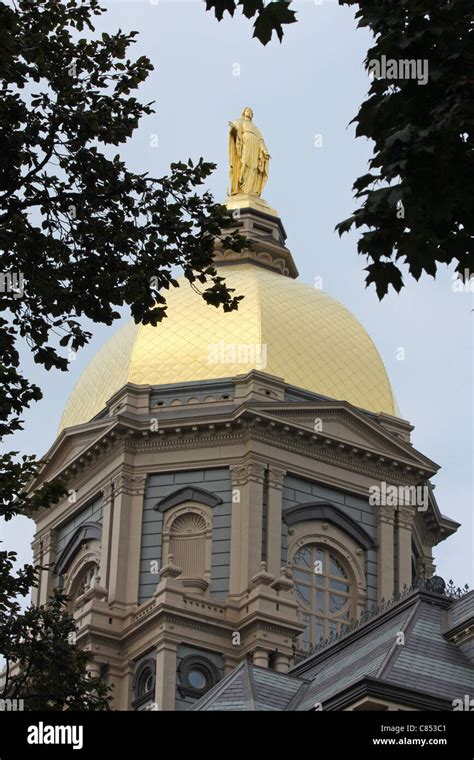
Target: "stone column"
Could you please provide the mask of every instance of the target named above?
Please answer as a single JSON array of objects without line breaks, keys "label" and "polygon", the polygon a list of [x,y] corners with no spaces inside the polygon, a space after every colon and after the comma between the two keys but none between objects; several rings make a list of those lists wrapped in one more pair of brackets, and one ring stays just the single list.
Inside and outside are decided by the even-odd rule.
[{"label": "stone column", "polygon": [[113,685],[113,689],[112,694],[113,700],[112,704],[114,709],[126,711],[131,709],[131,702],[133,698],[132,693],[132,687],[134,667],[134,663],[126,663],[125,667],[109,661],[106,682]]},{"label": "stone column", "polygon": [[259,571],[261,559],[263,505],[263,482],[265,466],[251,460],[231,468],[233,497],[232,502],[230,589],[230,594],[240,594],[248,588],[251,578]]},{"label": "stone column", "polygon": [[146,475],[142,476],[134,476],[130,485],[130,492],[131,496],[130,505],[130,519],[129,552],[127,571],[126,602],[132,604],[137,603],[138,597],[142,532],[144,497],[146,485]]},{"label": "stone column", "polygon": [[239,663],[239,658],[233,657],[226,655],[228,656],[224,656],[224,678],[228,675],[237,667]]},{"label": "stone column", "polygon": [[[132,504],[133,480],[128,473],[121,473],[113,479],[112,498],[110,505],[110,528],[108,532],[110,539],[108,554],[109,560],[108,599],[109,603],[133,601],[127,598],[127,578],[129,565],[137,559],[130,556],[130,538],[132,514]],[[132,529],[136,532],[136,525]],[[136,543],[136,535],[134,531],[135,543]],[[136,603],[136,592],[134,600]]]},{"label": "stone column", "polygon": [[[42,556],[43,552],[42,543],[39,537],[36,535],[32,543],[33,561],[33,565],[41,565],[43,560]],[[38,580],[38,585],[31,588],[31,600],[34,605],[39,605],[40,601],[42,574],[40,572]]]},{"label": "stone column", "polygon": [[386,505],[378,505],[376,509],[378,523],[378,602],[392,598],[394,591],[394,517],[395,516],[394,507]]},{"label": "stone column", "polygon": [[156,676],[155,701],[158,706],[158,710],[174,710],[176,698],[177,662],[177,646],[174,642],[166,641],[162,641],[157,645],[156,652]]},{"label": "stone column", "polygon": [[267,568],[269,573],[276,577],[279,575],[281,564],[281,546],[282,524],[282,494],[285,471],[274,467],[270,467],[268,475],[267,514]]},{"label": "stone column", "polygon": [[99,679],[101,675],[101,663],[95,660],[94,660],[87,664],[86,668],[87,672],[90,677],[95,679]]},{"label": "stone column", "polygon": [[112,536],[112,531],[114,504],[114,490],[115,486],[113,481],[109,481],[103,488],[103,501],[102,524],[101,552],[100,569],[100,582],[103,587],[109,589],[110,571],[110,552]]},{"label": "stone column", "polygon": [[275,657],[274,662],[274,667],[275,671],[283,673],[287,673],[289,666],[289,656],[282,653],[278,653]]},{"label": "stone column", "polygon": [[38,604],[45,604],[52,592],[53,588],[53,565],[57,558],[56,554],[57,536],[54,530],[48,529],[38,537],[39,541],[38,552],[38,562],[45,566],[50,566],[49,569],[42,570],[39,574],[39,586],[37,596]]},{"label": "stone column", "polygon": [[438,542],[438,538],[435,533],[429,531],[425,531],[422,537],[423,556],[420,559],[422,567],[422,574],[425,579],[432,578],[436,570],[436,565],[433,561],[433,548]]},{"label": "stone column", "polygon": [[269,655],[267,651],[263,649],[257,649],[253,651],[253,656],[252,660],[254,665],[259,667],[268,668]]},{"label": "stone column", "polygon": [[414,507],[399,505],[397,511],[397,576],[396,583],[397,591],[401,592],[405,586],[410,587],[412,584],[412,526],[414,518]]}]

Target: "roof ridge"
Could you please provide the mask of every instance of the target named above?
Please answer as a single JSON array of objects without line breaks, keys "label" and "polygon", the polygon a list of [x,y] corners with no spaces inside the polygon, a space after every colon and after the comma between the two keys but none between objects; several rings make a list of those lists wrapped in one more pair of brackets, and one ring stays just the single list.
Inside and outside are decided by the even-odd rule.
[{"label": "roof ridge", "polygon": [[243,677],[244,688],[247,687],[248,691],[248,703],[247,708],[253,711],[257,710],[257,706],[256,706],[259,702],[256,692],[255,684],[252,677],[252,665],[248,659],[245,659],[243,665],[244,663],[244,679]]},{"label": "roof ridge", "polygon": [[[311,684],[311,682],[302,681],[299,687],[285,708],[285,711],[294,711],[299,702],[303,699]],[[294,679],[302,680],[299,677],[293,676]]]},{"label": "roof ridge", "polygon": [[220,681],[202,697],[189,708],[191,710],[197,709],[201,710],[216,699],[222,692],[226,690],[229,685],[235,681],[241,670],[244,670],[246,662],[243,661],[232,671]]},{"label": "roof ridge", "polygon": [[[383,660],[374,678],[381,678],[384,672],[394,660],[398,658],[400,644],[397,641],[397,637],[395,640]],[[403,633],[405,642],[405,633],[408,633],[408,628],[411,628],[415,625],[418,611],[421,606],[421,602],[419,597],[412,607],[408,609],[408,615],[397,633]]]}]

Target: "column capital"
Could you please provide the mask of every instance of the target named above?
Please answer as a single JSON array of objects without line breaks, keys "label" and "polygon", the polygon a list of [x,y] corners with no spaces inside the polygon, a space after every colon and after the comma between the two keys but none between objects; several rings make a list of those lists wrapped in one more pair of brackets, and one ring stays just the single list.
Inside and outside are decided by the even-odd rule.
[{"label": "column capital", "polygon": [[376,513],[378,514],[378,518],[379,522],[394,525],[395,517],[395,510],[393,506],[385,505],[378,505],[376,509]]},{"label": "column capital", "polygon": [[433,546],[437,545],[438,541],[439,541],[438,537],[434,531],[425,530],[422,535],[422,543],[427,546],[432,548]]},{"label": "column capital", "polygon": [[135,475],[128,472],[120,472],[106,482],[102,489],[104,502],[111,502],[112,495],[117,496],[123,493],[130,495],[143,495],[145,491],[146,481],[146,475],[139,474]]},{"label": "column capital", "polygon": [[268,471],[269,473],[269,485],[274,488],[283,489],[284,479],[286,474],[286,470],[271,466],[270,466]]},{"label": "column capital", "polygon": [[57,544],[57,533],[55,529],[47,528],[36,535],[32,544],[33,553],[37,554],[42,548],[43,554],[51,551],[55,551]]},{"label": "column capital", "polygon": [[398,526],[405,529],[410,530],[412,526],[414,521],[415,513],[413,507],[407,506],[403,506],[399,505],[397,511]]},{"label": "column capital", "polygon": [[263,483],[266,466],[256,461],[247,461],[236,465],[232,465],[230,468],[233,485],[242,485],[251,480],[259,483]]}]

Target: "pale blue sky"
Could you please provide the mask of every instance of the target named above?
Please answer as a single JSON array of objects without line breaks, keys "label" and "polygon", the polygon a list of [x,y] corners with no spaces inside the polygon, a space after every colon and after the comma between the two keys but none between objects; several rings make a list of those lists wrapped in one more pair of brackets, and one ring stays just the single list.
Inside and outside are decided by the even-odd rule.
[{"label": "pale blue sky", "polygon": [[[328,0],[296,2],[299,22],[287,28],[282,46],[275,40],[265,48],[251,37],[251,23],[239,17],[218,23],[201,2],[119,0],[103,3],[109,10],[98,22],[99,31],[137,30],[140,34],[132,56],[149,55],[156,69],[138,94],[142,101],[155,100],[157,114],[144,120],[128,147],[120,151],[132,168],[162,177],[171,161],[202,157],[219,165],[208,184],[218,200],[224,200],[227,183],[227,121],[238,117],[244,105],[253,106],[255,122],[263,133],[272,156],[271,173],[263,196],[280,212],[301,280],[310,283],[322,276],[324,290],[347,306],[367,329],[382,355],[403,416],[414,425],[413,444],[443,468],[434,480],[440,510],[463,524],[457,535],[434,550],[439,574],[460,584],[473,581],[472,482],[472,295],[452,292],[452,270],[441,266],[436,283],[430,278],[408,282],[400,295],[392,294],[380,304],[373,289],[365,290],[364,260],[356,254],[357,235],[353,233],[340,239],[333,228],[356,207],[352,198],[352,182],[366,170],[372,147],[365,139],[355,139],[353,126],[347,127],[368,91],[369,81],[362,64],[371,38],[365,30],[357,30],[352,11]],[[94,340],[78,356],[68,373],[40,371],[26,350],[23,357],[27,374],[43,388],[45,398],[26,415],[25,431],[8,440],[8,447],[42,455],[52,443],[67,396],[91,357],[120,325],[111,328],[93,326]],[[33,523],[19,517],[2,531],[9,547],[17,550],[22,560],[29,560]],[[322,135],[322,147],[313,146],[316,133]],[[405,360],[396,360],[399,348],[404,348]],[[159,147],[151,147],[157,134]],[[239,63],[241,76],[233,75]]]}]

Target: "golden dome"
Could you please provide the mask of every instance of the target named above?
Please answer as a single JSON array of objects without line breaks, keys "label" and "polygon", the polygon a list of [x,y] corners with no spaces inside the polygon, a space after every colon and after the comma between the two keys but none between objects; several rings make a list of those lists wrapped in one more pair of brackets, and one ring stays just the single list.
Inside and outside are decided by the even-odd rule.
[{"label": "golden dome", "polygon": [[[397,415],[396,404],[385,368],[375,345],[355,317],[337,301],[315,288],[251,263],[236,263],[222,267],[220,272],[237,293],[245,296],[236,312],[227,313],[206,304],[183,277],[180,281],[181,286],[167,293],[168,317],[156,327],[128,323],[114,335],[96,355],[73,389],[61,420],[60,429],[89,421],[104,408],[108,399],[126,383],[157,385],[230,377],[256,369],[281,377],[287,383],[338,400],[344,400],[369,411]],[[257,349],[266,346],[266,361],[261,362]]]}]

